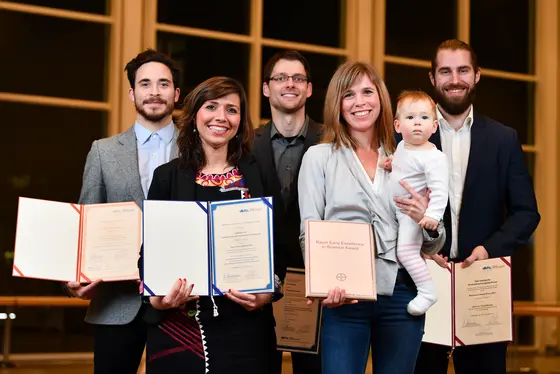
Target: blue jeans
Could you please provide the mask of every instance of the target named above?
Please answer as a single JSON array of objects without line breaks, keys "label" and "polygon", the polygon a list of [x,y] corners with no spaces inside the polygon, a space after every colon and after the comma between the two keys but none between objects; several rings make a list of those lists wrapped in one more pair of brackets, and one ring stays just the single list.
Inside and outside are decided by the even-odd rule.
[{"label": "blue jeans", "polygon": [[321,335],[321,349],[323,374],[363,374],[366,369],[370,345],[372,349],[373,374],[413,374],[423,334],[425,317],[421,316],[416,317],[409,315],[406,309],[407,305],[417,294],[414,285],[397,282],[392,296],[378,296],[377,302],[362,302],[352,305],[345,305],[335,308],[324,308]]}]

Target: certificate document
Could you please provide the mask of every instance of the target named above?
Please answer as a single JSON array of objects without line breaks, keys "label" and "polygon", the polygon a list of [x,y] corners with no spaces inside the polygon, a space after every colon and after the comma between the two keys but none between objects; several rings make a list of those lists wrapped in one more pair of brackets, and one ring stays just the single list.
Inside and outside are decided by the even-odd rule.
[{"label": "certificate document", "polygon": [[19,202],[12,276],[61,281],[75,281],[86,283],[99,279],[110,281],[135,280],[139,279],[138,260],[141,243],[141,209],[133,202],[83,205],[20,197]]},{"label": "certificate document", "polygon": [[148,200],[144,202],[143,295],[166,295],[178,278],[186,278],[188,282],[194,284],[193,294],[203,296],[222,295],[232,289],[248,293],[274,293],[273,228],[272,197],[213,202],[162,201]]},{"label": "certificate document", "polygon": [[447,263],[447,268],[442,268],[434,260],[426,260],[431,277],[437,293],[438,301],[426,312],[423,342],[449,346],[453,346],[453,288],[452,275],[453,263]]},{"label": "certificate document", "polygon": [[477,261],[467,268],[462,268],[460,263],[455,264],[449,263],[448,269],[443,269],[432,261],[428,261],[429,267],[438,292],[438,302],[426,313],[426,323],[424,341],[453,347],[458,346],[508,341],[512,340],[511,262],[509,257],[501,257],[492,259]]},{"label": "certificate document", "polygon": [[323,298],[327,296],[329,290],[338,287],[346,291],[346,297],[350,299],[367,300],[376,300],[376,290],[374,257],[375,247],[371,224],[350,222],[330,221],[318,221],[310,220],[305,222],[306,296],[311,297]]},{"label": "certificate document", "polygon": [[213,286],[223,293],[231,289],[241,290],[245,292],[274,292],[273,248],[272,207],[272,199],[253,199],[210,203],[211,250],[213,265],[212,269],[213,281]]},{"label": "certificate document", "polygon": [[276,326],[277,346],[279,350],[295,352],[304,352],[317,354],[319,349],[319,344],[321,317],[322,308],[319,302],[315,302],[310,306],[307,305],[307,299],[305,296],[305,273],[303,269],[288,268],[284,284],[284,294],[283,298],[273,304],[274,315],[276,322]]}]

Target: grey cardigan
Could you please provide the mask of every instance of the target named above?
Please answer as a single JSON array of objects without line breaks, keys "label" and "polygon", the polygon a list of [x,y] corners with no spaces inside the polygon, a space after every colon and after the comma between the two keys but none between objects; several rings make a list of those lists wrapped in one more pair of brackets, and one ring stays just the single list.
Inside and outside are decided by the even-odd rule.
[{"label": "grey cardigan", "polygon": [[[394,206],[391,202],[389,187],[389,172],[378,167],[372,184],[353,150],[343,146],[335,150],[332,144],[319,144],[309,148],[304,156],[299,174],[298,189],[301,220],[300,243],[303,253],[305,249],[305,220],[353,221],[372,224],[377,246],[377,255],[375,260],[377,289],[379,295],[392,295],[399,266],[396,253],[396,248],[398,229]],[[423,252],[429,254],[438,253],[445,243],[445,230],[440,222],[438,229],[439,236],[434,239],[424,232]],[[384,149],[380,146],[379,155],[385,155]]]}]

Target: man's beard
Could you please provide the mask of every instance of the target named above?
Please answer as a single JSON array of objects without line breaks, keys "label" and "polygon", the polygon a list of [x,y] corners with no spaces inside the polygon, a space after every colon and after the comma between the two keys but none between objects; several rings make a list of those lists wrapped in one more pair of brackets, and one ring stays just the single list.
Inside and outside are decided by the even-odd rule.
[{"label": "man's beard", "polygon": [[[451,99],[445,95],[443,86],[441,90],[436,87],[434,89],[434,94],[437,104],[447,113],[451,115],[459,115],[465,112],[474,102],[476,95],[476,84],[474,84],[468,88],[468,92],[462,99],[458,100]],[[464,86],[455,86],[451,85],[445,88],[450,90],[454,88],[464,88]]]},{"label": "man's beard", "polygon": [[165,106],[165,110],[161,112],[149,113],[144,109],[143,105],[151,102],[148,100],[144,101],[143,104],[139,104],[139,103],[135,101],[136,111],[141,115],[147,120],[151,122],[159,122],[168,116],[173,112],[174,108],[174,103],[170,104],[166,101],[162,99],[157,100],[163,102]]}]

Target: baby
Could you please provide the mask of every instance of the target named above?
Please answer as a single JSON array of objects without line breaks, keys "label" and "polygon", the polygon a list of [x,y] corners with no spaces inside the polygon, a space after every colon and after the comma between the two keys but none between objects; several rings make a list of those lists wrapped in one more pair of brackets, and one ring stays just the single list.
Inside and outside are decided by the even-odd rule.
[{"label": "baby", "polygon": [[436,107],[434,101],[425,93],[421,91],[405,91],[398,98],[394,124],[396,132],[401,134],[403,139],[398,145],[392,160],[391,185],[392,196],[405,196],[410,194],[399,184],[400,179],[406,181],[414,190],[423,195],[428,188],[430,192],[430,200],[424,216],[418,223],[395,207],[399,226],[397,248],[397,258],[410,275],[416,285],[418,294],[407,306],[407,311],[412,315],[423,315],[437,300],[437,294],[426,264],[421,255],[421,248],[423,241],[422,228],[435,230],[445,211],[448,199],[448,166],[445,154],[437,149],[428,139],[437,129]]}]

